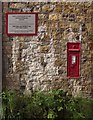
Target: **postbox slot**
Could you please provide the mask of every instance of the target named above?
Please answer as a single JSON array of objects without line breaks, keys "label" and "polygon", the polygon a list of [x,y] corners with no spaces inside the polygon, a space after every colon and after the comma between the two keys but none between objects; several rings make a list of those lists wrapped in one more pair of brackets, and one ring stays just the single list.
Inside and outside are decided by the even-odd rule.
[{"label": "postbox slot", "polygon": [[69,49],[69,51],[81,51],[78,49]]}]

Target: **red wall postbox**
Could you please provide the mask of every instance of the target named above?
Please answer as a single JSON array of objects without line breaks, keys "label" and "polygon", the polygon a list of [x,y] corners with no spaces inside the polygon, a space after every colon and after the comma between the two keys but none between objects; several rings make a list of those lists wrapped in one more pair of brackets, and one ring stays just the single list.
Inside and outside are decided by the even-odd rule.
[{"label": "red wall postbox", "polygon": [[72,42],[68,42],[67,45],[67,77],[70,78],[79,78],[80,76],[80,43],[78,42],[76,43]]}]

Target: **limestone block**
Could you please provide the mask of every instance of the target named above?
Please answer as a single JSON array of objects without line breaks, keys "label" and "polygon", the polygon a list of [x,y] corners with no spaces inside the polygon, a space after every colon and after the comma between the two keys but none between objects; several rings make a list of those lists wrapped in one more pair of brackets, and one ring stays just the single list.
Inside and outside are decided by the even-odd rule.
[{"label": "limestone block", "polygon": [[63,69],[62,68],[58,70],[59,75],[62,75],[63,73]]},{"label": "limestone block", "polygon": [[43,53],[48,53],[49,49],[50,49],[49,46],[41,46],[40,48],[40,52]]},{"label": "limestone block", "polygon": [[62,39],[62,33],[58,31],[60,30],[57,31],[57,28],[56,30],[52,31],[52,36],[54,40],[58,40],[58,41]]},{"label": "limestone block", "polygon": [[53,39],[56,39],[54,40],[59,39],[61,38],[61,34],[55,33],[51,34],[53,35]]},{"label": "limestone block", "polygon": [[62,60],[63,59],[58,59],[60,58],[56,59],[54,64],[56,65],[54,66],[60,66],[64,64]]},{"label": "limestone block", "polygon": [[41,21],[42,18],[44,20],[48,18],[48,14],[39,14],[38,17]]},{"label": "limestone block", "polygon": [[42,12],[48,12],[50,8],[49,5],[46,5],[42,6]]},{"label": "limestone block", "polygon": [[59,14],[49,14],[49,20],[51,20],[55,21],[59,19]]},{"label": "limestone block", "polygon": [[18,9],[26,7],[26,4],[22,3],[11,3],[10,6],[11,9]]},{"label": "limestone block", "polygon": [[48,23],[50,28],[53,28],[53,30],[55,25],[55,28],[58,28],[58,21],[52,21],[54,22],[50,21]]},{"label": "limestone block", "polygon": [[62,12],[62,6],[58,4],[58,5],[55,6],[54,12],[59,12],[57,13]]},{"label": "limestone block", "polygon": [[21,43],[23,44],[20,44],[20,50],[25,49],[29,48],[27,47],[29,46],[25,43]]},{"label": "limestone block", "polygon": [[25,38],[23,37],[19,37],[19,41],[22,42],[26,41],[25,40]]},{"label": "limestone block", "polygon": [[33,10],[35,12],[40,12],[41,10],[41,9],[40,5],[36,5]]},{"label": "limestone block", "polygon": [[77,16],[77,17],[76,21],[79,22],[84,22],[85,20],[86,19],[82,16]]},{"label": "limestone block", "polygon": [[60,28],[64,28],[65,30],[64,26],[64,23],[61,19],[58,23]]},{"label": "limestone block", "polygon": [[17,60],[15,64],[17,68],[18,67],[23,66],[24,62],[23,62],[19,60]]}]

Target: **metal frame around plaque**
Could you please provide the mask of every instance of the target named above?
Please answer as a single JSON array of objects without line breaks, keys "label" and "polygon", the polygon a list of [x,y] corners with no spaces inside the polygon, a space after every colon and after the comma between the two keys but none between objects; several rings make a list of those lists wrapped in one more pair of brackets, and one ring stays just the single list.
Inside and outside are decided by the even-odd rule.
[{"label": "metal frame around plaque", "polygon": [[32,12],[9,12],[7,13],[6,14],[6,31],[7,35],[12,36],[16,36],[14,35],[19,36],[24,36],[22,35],[27,36],[25,35],[30,36],[37,35],[38,27],[38,13]]}]

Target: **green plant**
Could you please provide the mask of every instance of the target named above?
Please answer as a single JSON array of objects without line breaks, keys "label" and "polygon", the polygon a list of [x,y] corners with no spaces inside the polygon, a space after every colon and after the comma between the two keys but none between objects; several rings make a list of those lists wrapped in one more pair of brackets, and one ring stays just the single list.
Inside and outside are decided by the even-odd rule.
[{"label": "green plant", "polygon": [[3,103],[2,101],[3,113],[3,118],[1,119],[6,120],[13,120],[11,119],[16,120],[20,118],[20,114],[19,109],[21,112],[22,108],[21,110],[22,106],[20,105],[23,105],[23,101],[22,104],[20,104],[23,99],[22,100],[21,95],[19,95],[14,91],[5,91],[2,93],[2,97]]},{"label": "green plant", "polygon": [[81,120],[86,119],[93,120],[93,108],[91,107],[93,104],[93,100],[91,99],[89,99],[81,97],[72,97],[68,103],[67,105],[67,109],[68,111],[70,116],[69,116],[71,120]]},{"label": "green plant", "polygon": [[2,93],[3,105],[2,103],[3,109],[3,119],[1,120],[15,120],[32,119],[36,119],[34,120],[42,119],[49,120],[47,119],[56,120],[81,120],[86,119],[93,120],[93,107],[90,106],[93,106],[93,99],[89,99],[82,97],[74,97],[68,94],[62,90],[53,90],[46,92],[42,91],[38,91],[34,92],[31,96],[26,96],[23,94],[18,93],[11,91],[6,91]]}]

